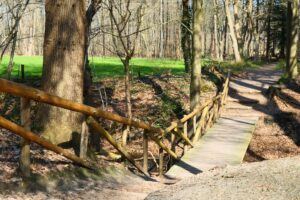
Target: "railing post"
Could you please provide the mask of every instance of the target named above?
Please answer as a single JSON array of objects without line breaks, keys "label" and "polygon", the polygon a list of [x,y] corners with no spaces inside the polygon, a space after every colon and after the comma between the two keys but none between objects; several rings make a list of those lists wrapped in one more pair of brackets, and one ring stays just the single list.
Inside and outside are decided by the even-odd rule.
[{"label": "railing post", "polygon": [[164,161],[164,152],[162,148],[160,146],[159,151],[159,176],[162,177],[163,175]]},{"label": "railing post", "polygon": [[[172,130],[171,135],[171,150],[176,153],[176,143],[175,145],[176,140],[176,136],[174,132]],[[170,158],[170,165],[173,165],[174,161],[174,159],[172,158]],[[177,126],[175,129],[174,127],[174,131],[177,131],[178,130]]]},{"label": "railing post", "polygon": [[[21,149],[19,162],[20,166],[20,170],[21,172],[24,177],[28,177],[31,175],[30,164],[30,142],[27,140],[23,138],[21,140]],[[25,98],[21,98],[21,105],[20,109],[21,115],[21,124],[25,129],[30,131],[31,129],[31,123],[30,104],[30,100]]]},{"label": "railing post", "polygon": [[[174,153],[176,149],[176,143],[175,145],[176,140],[175,142],[176,137],[174,133],[175,132],[171,132],[171,149]],[[177,131],[178,129],[179,128],[175,128],[174,131]]]},{"label": "railing post", "polygon": [[82,124],[81,134],[80,149],[80,158],[85,159],[87,156],[88,143],[89,133],[89,128],[85,120]]},{"label": "railing post", "polygon": [[24,81],[25,77],[25,67],[23,63],[21,66],[21,80]]},{"label": "railing post", "polygon": [[193,133],[196,134],[197,126],[197,116],[196,114],[193,118]]},{"label": "railing post", "polygon": [[143,137],[143,169],[145,173],[148,173],[148,137],[147,132],[148,131],[144,130]]},{"label": "railing post", "polygon": [[[183,128],[183,132],[186,137],[188,137],[188,121],[187,121],[185,122],[184,123]],[[184,153],[186,153],[188,149],[187,145],[185,145],[184,148]]]},{"label": "railing post", "polygon": [[218,117],[219,104],[219,100],[217,100],[214,102],[213,115],[212,123],[215,123]]}]

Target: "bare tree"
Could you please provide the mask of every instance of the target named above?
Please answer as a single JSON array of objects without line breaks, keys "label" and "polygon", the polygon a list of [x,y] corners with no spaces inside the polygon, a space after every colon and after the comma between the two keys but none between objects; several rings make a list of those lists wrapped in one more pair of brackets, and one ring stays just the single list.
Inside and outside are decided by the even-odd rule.
[{"label": "bare tree", "polygon": [[14,1],[10,2],[6,1],[7,11],[11,16],[12,23],[13,25],[8,29],[10,29],[8,35],[1,41],[0,46],[1,51],[0,62],[1,64],[4,55],[7,50],[11,44],[10,55],[10,59],[7,68],[7,73],[8,79],[10,79],[13,68],[14,63],[13,63],[16,46],[19,28],[20,21],[29,3],[29,0],[24,1],[22,0],[16,0],[18,1]]},{"label": "bare tree", "polygon": [[242,60],[241,57],[239,49],[238,38],[237,40],[236,29],[237,29],[235,25],[234,27],[234,23],[231,14],[229,4],[230,6],[229,0],[225,0],[225,10],[227,18],[229,28],[230,32],[231,40],[232,38],[233,47],[235,58],[236,61],[238,62]]},{"label": "bare tree", "polygon": [[[135,0],[137,1],[129,0],[109,0],[104,3],[109,12],[110,16],[111,28],[111,33],[113,44],[113,50],[118,56],[123,64],[125,77],[124,84],[125,82],[125,89],[126,109],[128,118],[132,118],[131,92],[131,70],[130,61],[133,57],[135,53],[137,40],[140,33],[142,31],[141,26],[142,25],[143,9],[144,0]],[[122,139],[123,145],[127,144],[128,135],[130,131],[130,127],[128,125],[124,130]]]}]

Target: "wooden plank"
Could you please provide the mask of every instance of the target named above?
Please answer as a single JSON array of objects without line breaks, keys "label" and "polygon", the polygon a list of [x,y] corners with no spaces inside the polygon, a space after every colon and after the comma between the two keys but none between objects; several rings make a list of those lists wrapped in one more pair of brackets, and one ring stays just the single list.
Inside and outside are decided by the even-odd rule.
[{"label": "wooden plank", "polygon": [[143,136],[143,169],[145,173],[148,173],[148,138],[147,131],[144,131]]},{"label": "wooden plank", "polygon": [[[183,131],[184,136],[187,137],[188,137],[188,122],[186,122],[188,121],[184,122]],[[186,144],[184,147],[184,153],[186,153],[188,149]]]},{"label": "wooden plank", "polygon": [[211,169],[215,167],[229,165],[233,165],[240,164],[244,157],[246,151],[251,139],[252,133],[255,127],[256,122],[258,119],[257,117],[247,118],[236,117],[231,119],[221,117],[218,121],[202,138],[199,142],[182,157],[180,161],[169,170],[166,175],[172,178],[176,178],[180,179],[189,177],[194,175]]},{"label": "wooden plank", "polygon": [[80,158],[86,159],[87,157],[88,143],[89,133],[89,129],[86,122],[84,121],[82,124],[81,134],[80,147]]},{"label": "wooden plank", "polygon": [[153,141],[160,147],[175,159],[177,159],[175,160],[179,159],[175,152],[174,152],[170,149],[163,143],[161,138],[158,138],[150,136]]},{"label": "wooden plank", "polygon": [[63,156],[68,159],[82,166],[86,167],[90,169],[94,169],[95,167],[94,163],[91,162],[80,158],[68,151],[49,142],[33,133],[18,125],[0,116],[0,127],[1,127],[10,131],[15,134],[16,134],[29,141],[37,144],[41,146],[46,149],[50,150],[58,154]]},{"label": "wooden plank", "polygon": [[193,144],[187,136],[182,132],[177,129],[174,129],[174,132],[181,138],[189,145],[192,147],[193,147]]},{"label": "wooden plank", "polygon": [[164,170],[164,152],[162,148],[159,148],[159,176],[162,177],[164,173],[163,168]]},{"label": "wooden plank", "polygon": [[203,111],[200,119],[199,122],[198,128],[195,135],[194,134],[193,143],[196,143],[200,138],[202,134],[202,132],[201,132],[203,128],[205,120],[209,110],[209,106],[207,106]]}]

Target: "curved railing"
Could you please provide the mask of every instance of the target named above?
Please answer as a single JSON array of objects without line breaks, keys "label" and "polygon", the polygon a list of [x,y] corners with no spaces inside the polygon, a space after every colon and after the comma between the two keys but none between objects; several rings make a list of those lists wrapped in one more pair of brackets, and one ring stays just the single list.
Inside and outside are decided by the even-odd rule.
[{"label": "curved railing", "polygon": [[[228,92],[230,74],[228,73],[221,92],[217,96],[198,107],[192,112],[175,122],[171,122],[171,126],[165,129],[157,128],[145,122],[128,118],[96,108],[51,95],[43,91],[10,81],[4,79],[0,79],[0,92],[21,97],[24,105],[21,110],[21,116],[26,116],[30,119],[30,114],[28,114],[28,110],[30,110],[30,105],[29,101],[32,100],[77,112],[84,113],[87,117],[86,123],[110,143],[117,151],[140,171],[146,175],[148,175],[148,141],[151,140],[155,142],[160,148],[159,167],[160,174],[163,174],[163,165],[164,152],[166,152],[174,159],[180,159],[175,150],[177,142],[184,141],[186,151],[188,146],[193,147],[193,143],[199,140],[201,136],[205,131],[218,117],[221,109],[225,103]],[[143,135],[144,137],[143,146],[143,167],[139,165],[127,151],[112,137],[110,133],[103,128],[94,118],[101,118],[138,128],[144,129]],[[92,168],[96,167],[92,161],[77,156],[64,149],[53,144],[33,133],[27,128],[16,124],[0,116],[0,126],[22,137],[26,141],[35,143],[47,149],[55,152],[85,167]],[[169,133],[171,136],[171,148],[164,144],[164,140]],[[192,129],[188,132],[189,124],[191,124]]]}]

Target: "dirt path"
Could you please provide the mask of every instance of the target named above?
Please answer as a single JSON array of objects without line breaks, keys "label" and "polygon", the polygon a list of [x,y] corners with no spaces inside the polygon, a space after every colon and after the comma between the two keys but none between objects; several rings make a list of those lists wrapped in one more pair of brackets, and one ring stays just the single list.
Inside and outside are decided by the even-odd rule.
[{"label": "dirt path", "polygon": [[[278,160],[258,162],[249,164],[244,164],[237,166],[228,166],[224,168],[217,168],[200,174],[191,178],[183,180],[172,186],[164,188],[163,190],[155,192],[149,195],[146,199],[239,199],[288,199],[295,200],[300,199],[300,181],[299,177],[300,165],[300,156]],[[265,65],[259,69],[250,71],[242,76],[232,78],[231,89],[225,111],[221,116],[230,118],[239,117],[245,118],[252,117],[258,118],[264,116],[272,117],[272,115],[282,112],[279,108],[269,101],[268,90],[269,86],[275,84],[281,75],[280,71],[274,69],[275,65]]]},{"label": "dirt path", "polygon": [[[166,186],[156,181],[145,180],[128,172],[117,174],[98,180],[89,179],[83,180],[73,180],[69,182],[63,180],[60,186],[52,189],[51,185],[43,191],[27,193],[21,192],[15,192],[5,195],[0,190],[0,199],[99,199],[136,200],[145,199],[149,193],[148,199],[300,199],[300,156],[295,158],[249,164],[245,164],[240,166],[230,166],[223,169],[219,168],[206,172],[180,182],[171,186]],[[236,88],[236,92],[230,93],[229,102],[227,106],[225,116],[245,116],[254,115],[258,116],[269,115],[273,110],[266,107],[268,100],[265,93],[269,85],[274,83],[280,77],[280,72],[273,70],[274,65],[269,65],[257,70],[249,71],[245,77],[234,77],[232,87]]]},{"label": "dirt path", "polygon": [[293,158],[270,161],[259,162],[248,164],[244,164],[240,166],[230,166],[223,169],[217,169],[207,172],[201,174],[182,181],[177,184],[167,187],[160,191],[151,194],[145,199],[150,200],[161,200],[165,199],[172,200],[179,200],[183,199],[188,200],[192,199],[199,200],[246,200],[255,200],[259,199],[268,200],[300,200],[300,157],[295,157]]},{"label": "dirt path", "polygon": [[268,64],[270,65],[265,65],[258,69],[254,70],[250,70],[240,77],[234,76],[231,80],[230,86],[231,90],[229,94],[228,103],[225,112],[223,112],[222,116],[229,117],[237,116],[241,117],[245,117],[249,116],[254,117],[254,116],[259,117],[273,114],[277,110],[274,110],[269,104],[268,106],[269,101],[267,92],[270,86],[276,84],[280,77],[282,73],[281,71],[275,69],[275,64]]},{"label": "dirt path", "polygon": [[142,200],[150,193],[156,190],[163,188],[163,185],[158,181],[146,179],[135,175],[121,167],[120,170],[115,170],[105,173],[101,176],[88,175],[83,178],[79,178],[72,174],[66,175],[68,174],[63,175],[62,178],[57,178],[54,180],[47,178],[43,181],[37,179],[36,183],[33,182],[30,190],[25,190],[18,187],[14,188],[9,188],[6,190],[0,189],[0,199],[11,200],[49,200],[47,199],[56,200],[75,200],[79,199],[86,200],[97,200],[101,199],[106,200]]}]

